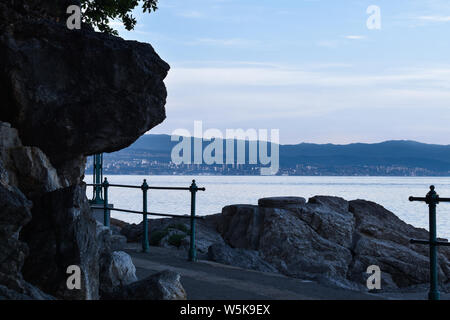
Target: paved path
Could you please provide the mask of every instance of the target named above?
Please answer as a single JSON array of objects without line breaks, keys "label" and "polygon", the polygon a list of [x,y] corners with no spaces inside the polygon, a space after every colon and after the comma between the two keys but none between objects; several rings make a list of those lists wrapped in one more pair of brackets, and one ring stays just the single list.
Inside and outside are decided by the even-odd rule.
[{"label": "paved path", "polygon": [[276,274],[253,271],[224,265],[208,261],[188,262],[186,258],[186,253],[178,250],[155,247],[150,247],[150,253],[139,252],[139,246],[131,243],[125,251],[130,254],[137,269],[137,277],[141,279],[153,273],[164,270],[171,270],[180,274],[182,283],[190,300],[292,300],[343,299],[378,299],[383,298],[378,295],[361,293],[352,291],[327,287],[314,282],[291,278]]}]

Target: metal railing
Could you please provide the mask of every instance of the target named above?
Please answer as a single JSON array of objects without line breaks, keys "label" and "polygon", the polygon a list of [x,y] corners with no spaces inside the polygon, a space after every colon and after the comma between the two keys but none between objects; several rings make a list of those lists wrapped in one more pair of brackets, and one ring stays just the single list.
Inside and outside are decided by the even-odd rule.
[{"label": "metal railing", "polygon": [[[148,216],[157,216],[190,219],[190,244],[188,257],[189,261],[196,261],[196,255],[195,236],[196,232],[195,223],[195,219],[203,219],[205,218],[196,216],[196,193],[199,191],[204,191],[207,189],[197,187],[194,179],[189,187],[167,187],[149,186],[144,178],[143,184],[139,186],[131,185],[111,184],[110,185],[106,177],[102,184],[87,184],[87,186],[91,186],[95,188],[103,188],[103,211],[104,225],[108,227],[110,226],[110,211],[112,210],[122,212],[138,214],[142,214],[143,219],[142,223],[143,225],[142,248],[143,252],[149,252],[149,237]],[[188,190],[191,194],[191,211],[189,216],[185,215],[180,215],[161,213],[148,212],[148,190]],[[116,208],[110,208],[108,202],[108,189],[112,187],[141,189],[143,193],[143,210],[139,211]]]}]

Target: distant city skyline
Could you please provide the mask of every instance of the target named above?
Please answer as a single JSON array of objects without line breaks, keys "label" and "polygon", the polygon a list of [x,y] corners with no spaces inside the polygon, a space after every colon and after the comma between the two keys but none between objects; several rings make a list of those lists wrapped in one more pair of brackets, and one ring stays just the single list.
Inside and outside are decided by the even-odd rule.
[{"label": "distant city skyline", "polygon": [[[118,23],[112,23],[123,38],[148,42],[171,67],[166,83],[168,91],[167,119],[150,132],[154,134],[170,134],[176,129],[182,128],[192,131],[195,120],[202,120],[205,129],[216,128],[224,132],[228,128],[280,129],[280,144],[304,142],[346,144],[356,142],[370,143],[391,140],[413,140],[427,143],[450,144],[450,64],[448,60],[450,44],[446,39],[450,30],[450,2],[442,0],[378,0],[344,1],[322,0],[246,0],[159,0],[159,11],[148,15],[136,11],[137,25],[133,32],[124,31]],[[371,4],[381,8],[381,30],[369,30],[365,24],[369,16],[366,11]]]}]

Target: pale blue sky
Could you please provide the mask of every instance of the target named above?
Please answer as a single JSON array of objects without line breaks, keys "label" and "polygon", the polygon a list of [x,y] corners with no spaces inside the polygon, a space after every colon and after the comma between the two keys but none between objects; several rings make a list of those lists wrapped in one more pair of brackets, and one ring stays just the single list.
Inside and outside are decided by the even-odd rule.
[{"label": "pale blue sky", "polygon": [[[314,142],[323,143],[376,142],[394,139],[408,139],[431,143],[450,144],[450,1],[446,0],[191,0],[159,0],[159,11],[145,16],[137,12],[138,24],[134,31],[127,32],[119,28],[121,37],[151,43],[160,55],[172,68],[166,81],[168,91],[167,120],[150,132],[171,134],[174,129],[183,128],[193,131],[193,120],[202,120],[204,128],[233,129],[280,129],[280,143]],[[365,12],[370,4],[381,7],[382,30],[370,30],[365,26],[369,15]]]}]

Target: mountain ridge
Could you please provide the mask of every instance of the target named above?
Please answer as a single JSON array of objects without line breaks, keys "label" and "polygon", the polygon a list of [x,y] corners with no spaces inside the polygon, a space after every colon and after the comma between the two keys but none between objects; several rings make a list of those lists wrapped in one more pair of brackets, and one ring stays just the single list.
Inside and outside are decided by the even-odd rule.
[{"label": "mountain ridge", "polygon": [[[304,142],[296,144],[279,144],[280,164],[280,174],[295,175],[393,175],[406,176],[439,175],[450,176],[450,145],[429,144],[410,140],[389,140],[375,143],[323,144],[317,144]],[[114,153],[105,155],[105,164],[109,162],[116,164],[109,167],[114,173],[121,174],[128,172],[141,173],[146,172],[144,164],[148,162],[155,162],[152,170],[149,169],[152,174],[162,174],[155,169],[165,167],[161,171],[167,174],[195,173],[218,174],[217,169],[211,170],[215,166],[224,166],[220,164],[209,166],[204,164],[198,165],[194,171],[189,165],[170,166],[172,148],[180,142],[171,140],[171,136],[164,134],[147,134],[142,136],[129,147]],[[256,174],[255,167],[245,163],[241,168],[220,169],[221,174]],[[245,139],[245,156],[248,160],[249,141]],[[228,139],[233,141],[235,158],[237,153],[237,139]],[[226,139],[218,139],[222,144],[224,152],[226,149]],[[192,149],[194,149],[194,137],[183,137],[191,140]],[[202,142],[203,150],[211,141],[204,141]],[[191,160],[193,153],[191,149]]]}]

